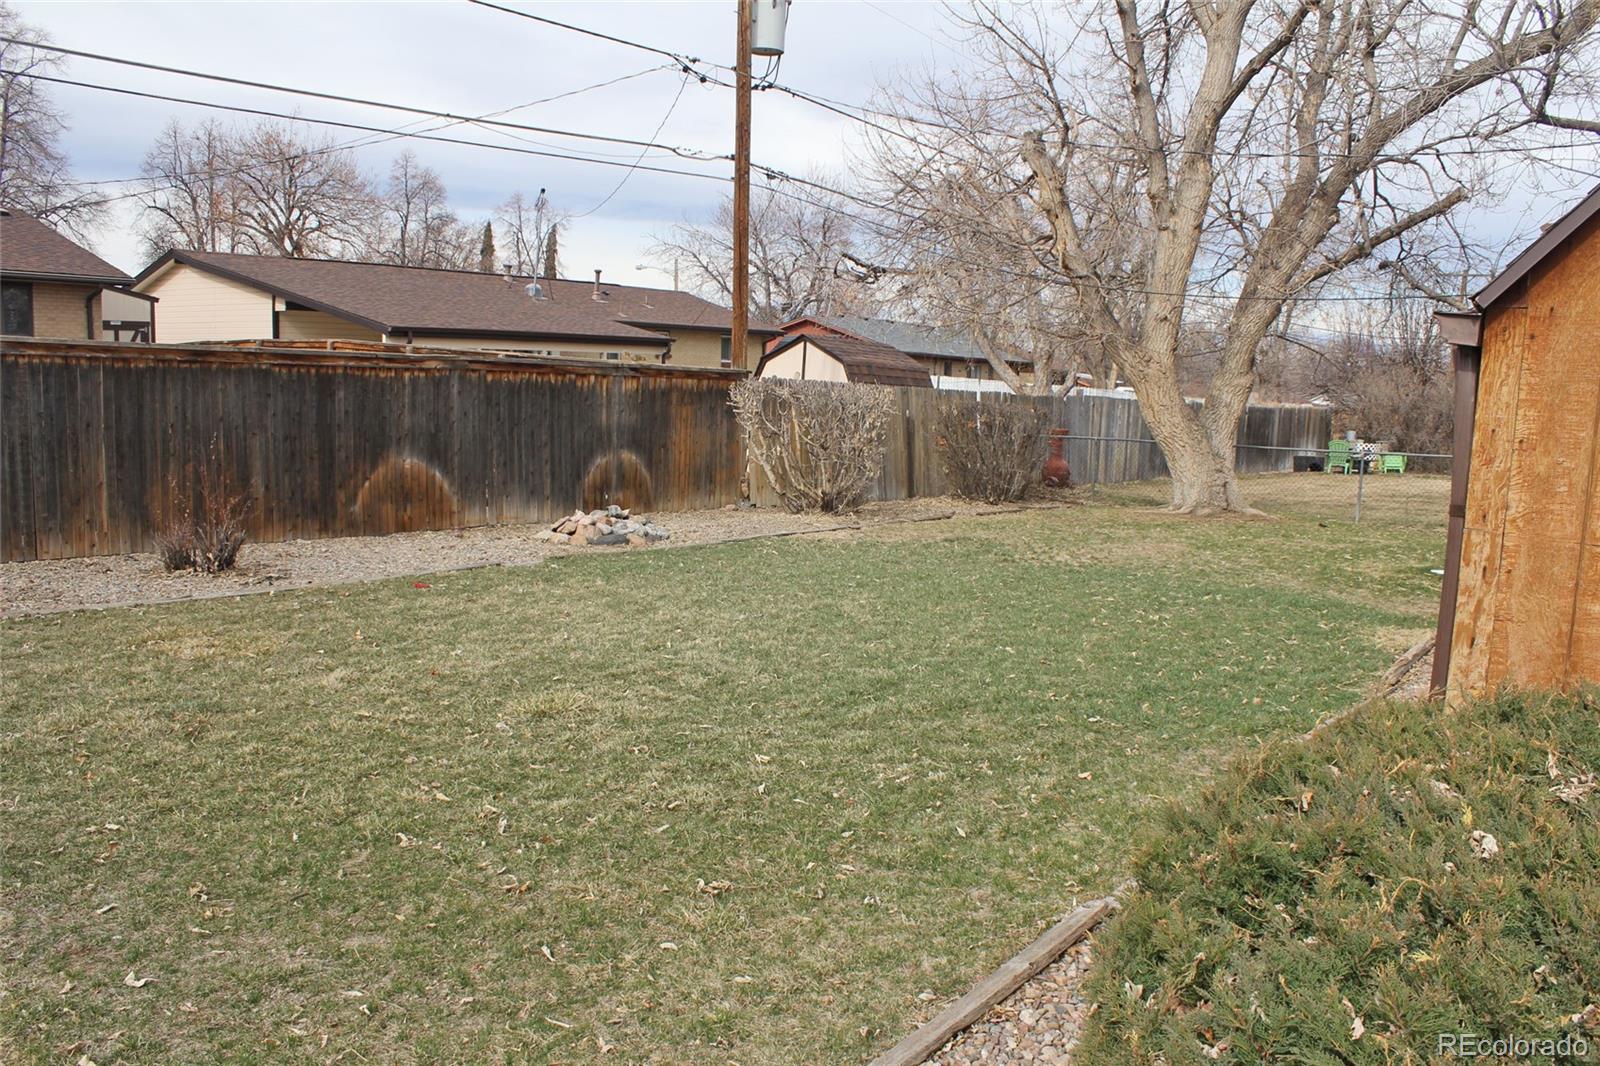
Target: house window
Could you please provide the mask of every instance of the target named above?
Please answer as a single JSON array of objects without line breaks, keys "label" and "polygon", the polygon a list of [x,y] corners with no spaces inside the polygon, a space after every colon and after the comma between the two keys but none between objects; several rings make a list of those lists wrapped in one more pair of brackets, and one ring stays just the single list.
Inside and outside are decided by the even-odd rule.
[{"label": "house window", "polygon": [[33,311],[33,292],[31,284],[26,282],[0,282],[0,327],[0,333],[19,336],[32,336],[34,332]]},{"label": "house window", "polygon": [[720,366],[727,369],[733,365],[732,360],[731,335],[723,335],[720,340]]},{"label": "house window", "polygon": [[603,353],[603,359],[611,361],[619,361],[621,357],[621,353],[616,351],[608,351]]},{"label": "house window", "polygon": [[966,376],[970,379],[979,379],[983,378],[983,368],[981,364],[974,361],[966,364]]}]

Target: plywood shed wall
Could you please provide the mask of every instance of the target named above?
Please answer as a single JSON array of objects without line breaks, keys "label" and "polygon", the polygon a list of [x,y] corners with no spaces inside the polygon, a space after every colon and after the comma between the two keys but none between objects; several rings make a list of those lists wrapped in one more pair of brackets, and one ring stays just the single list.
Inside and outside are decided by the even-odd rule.
[{"label": "plywood shed wall", "polygon": [[1600,218],[1592,218],[1483,314],[1480,369],[1449,676],[1451,696],[1488,692],[1501,685],[1549,687],[1600,680]]}]

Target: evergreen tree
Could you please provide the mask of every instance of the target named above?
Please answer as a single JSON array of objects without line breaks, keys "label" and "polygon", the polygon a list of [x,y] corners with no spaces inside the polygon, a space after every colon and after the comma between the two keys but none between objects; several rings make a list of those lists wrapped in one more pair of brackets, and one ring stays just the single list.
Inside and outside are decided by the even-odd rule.
[{"label": "evergreen tree", "polygon": [[549,279],[554,279],[558,277],[558,247],[557,238],[559,225],[553,222],[549,228],[544,250],[543,276]]},{"label": "evergreen tree", "polygon": [[494,273],[496,269],[496,253],[492,222],[486,222],[483,229],[479,260],[479,271],[487,273]]}]

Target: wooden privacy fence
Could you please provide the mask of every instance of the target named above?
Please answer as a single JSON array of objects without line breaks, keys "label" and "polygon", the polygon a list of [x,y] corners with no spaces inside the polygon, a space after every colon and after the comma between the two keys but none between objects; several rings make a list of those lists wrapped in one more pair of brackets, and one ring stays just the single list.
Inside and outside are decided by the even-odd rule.
[{"label": "wooden privacy fence", "polygon": [[539,359],[31,341],[7,338],[0,359],[0,426],[4,465],[0,536],[5,561],[148,551],[161,524],[190,506],[207,465],[251,501],[249,536],[257,541],[382,533],[516,521],[547,521],[575,507],[612,503],[666,510],[719,506],[737,499],[742,471],[735,423],[726,397],[736,372]]},{"label": "wooden privacy fence", "polygon": [[[0,548],[6,561],[149,551],[162,526],[193,505],[207,476],[250,499],[249,537],[257,542],[550,520],[573,508],[611,504],[666,511],[721,506],[738,499],[744,468],[727,393],[739,372],[531,358],[273,347],[136,345],[6,339],[0,356],[0,442],[3,448]],[[1133,398],[1109,394],[1037,399],[896,388],[897,415],[889,421],[886,462],[872,495],[883,500],[945,494],[949,488],[936,440],[936,403],[1046,403],[1054,425],[1069,431],[1068,457],[1079,484],[1163,477],[1167,469]],[[1248,409],[1239,429],[1241,470],[1290,469],[1296,449],[1321,451],[1331,430],[1326,409],[1264,405]],[[754,470],[749,481],[757,503],[777,501]]]},{"label": "wooden privacy fence", "polygon": [[[1001,393],[973,394],[895,387],[898,416],[889,420],[884,469],[875,484],[871,497],[880,500],[942,495],[950,491],[936,440],[936,405],[941,402],[1046,404],[1050,409],[1052,426],[1069,432],[1065,451],[1075,484],[1105,483],[1166,477],[1168,467],[1133,396],[1080,394],[1048,399],[1023,398]],[[1320,455],[1331,437],[1331,411],[1309,405],[1250,405],[1240,423],[1236,456],[1241,472],[1289,471],[1296,453]],[[777,498],[753,470],[751,480],[757,503],[777,503]]]}]

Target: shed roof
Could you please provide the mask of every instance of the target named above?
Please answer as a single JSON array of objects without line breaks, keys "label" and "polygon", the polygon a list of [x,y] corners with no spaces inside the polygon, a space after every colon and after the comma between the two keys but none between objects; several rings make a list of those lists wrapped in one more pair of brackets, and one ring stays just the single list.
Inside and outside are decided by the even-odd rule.
[{"label": "shed roof", "polygon": [[1569,238],[1586,222],[1600,212],[1600,185],[1597,185],[1585,198],[1558,220],[1546,228],[1542,234],[1507,265],[1504,270],[1474,295],[1473,302],[1480,310],[1489,308]]},{"label": "shed roof", "polygon": [[1475,310],[1467,311],[1447,310],[1435,311],[1434,317],[1446,342],[1454,345],[1476,347],[1481,343],[1482,314],[1510,292],[1545,260],[1575,235],[1585,224],[1600,214],[1600,184],[1558,220],[1545,228],[1541,235],[1520,253],[1497,275],[1471,298]]},{"label": "shed roof", "polygon": [[[825,327],[890,346],[910,355],[982,362],[987,358],[972,337],[959,331],[903,321],[857,316],[808,316],[786,324],[788,330],[805,321],[812,321]],[[1032,361],[1022,356],[1009,356],[1007,362],[1026,364]]]},{"label": "shed roof", "polygon": [[[524,291],[535,278],[478,272],[320,259],[306,259],[173,249],[144,270],[137,280],[142,286],[176,262],[263,289],[298,303],[361,323],[380,332],[443,335],[550,336],[642,343],[665,341],[659,330],[672,328],[728,330],[732,312],[686,292],[558,279],[537,279],[550,298],[535,300]],[[775,328],[754,322],[751,333],[777,333]]]},{"label": "shed roof", "polygon": [[890,346],[855,337],[813,334],[796,334],[778,345],[763,357],[762,363],[799,343],[810,343],[838,361],[844,369],[848,380],[854,383],[932,388],[932,382],[927,370],[904,353]]},{"label": "shed roof", "polygon": [[67,281],[119,285],[129,285],[134,279],[93,253],[31,216],[11,209],[0,209],[0,272],[12,278]]}]

